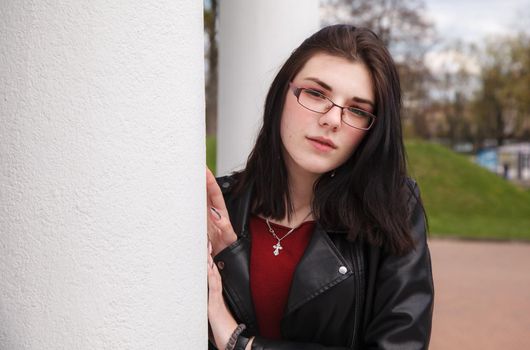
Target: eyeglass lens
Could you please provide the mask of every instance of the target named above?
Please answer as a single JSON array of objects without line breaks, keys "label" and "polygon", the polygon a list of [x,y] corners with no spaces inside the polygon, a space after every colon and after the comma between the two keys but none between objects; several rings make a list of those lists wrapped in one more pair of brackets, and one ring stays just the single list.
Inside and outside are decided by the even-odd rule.
[{"label": "eyeglass lens", "polygon": [[[327,98],[327,97],[316,91],[308,89],[301,89],[298,98],[298,102],[304,107],[315,112],[322,113],[327,113],[334,105],[332,101]],[[370,127],[373,122],[373,117],[370,113],[354,107],[350,107],[348,108],[343,108],[342,117],[343,122],[353,127],[365,129]]]}]

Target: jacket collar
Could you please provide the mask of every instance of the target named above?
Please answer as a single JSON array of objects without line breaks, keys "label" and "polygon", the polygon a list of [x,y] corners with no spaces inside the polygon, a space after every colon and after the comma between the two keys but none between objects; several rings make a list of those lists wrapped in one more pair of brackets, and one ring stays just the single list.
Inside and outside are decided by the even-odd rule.
[{"label": "jacket collar", "polygon": [[[352,273],[352,267],[340,253],[329,237],[329,233],[317,222],[313,235],[301,259],[294,272],[284,317],[291,313],[333,286],[348,278]],[[239,236],[245,239],[249,236],[248,225],[252,192],[250,187],[229,206],[230,217],[235,231]],[[244,254],[247,258],[242,260],[245,266],[239,266],[242,270],[241,278],[238,283],[228,287],[238,295],[251,295],[249,279],[250,253],[251,244],[244,244]],[[244,308],[250,323],[255,323],[255,313],[249,301]]]},{"label": "jacket collar", "polygon": [[352,268],[350,265],[337,249],[329,237],[329,232],[325,231],[318,222],[309,244],[294,272],[284,317],[291,313],[303,305],[328,289],[349,277],[352,273]]}]

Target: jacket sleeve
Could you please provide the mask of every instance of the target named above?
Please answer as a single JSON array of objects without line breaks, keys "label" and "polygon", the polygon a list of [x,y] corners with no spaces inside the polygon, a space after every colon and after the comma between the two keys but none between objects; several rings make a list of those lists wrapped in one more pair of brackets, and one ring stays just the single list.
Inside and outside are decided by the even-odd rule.
[{"label": "jacket sleeve", "polygon": [[[370,313],[366,316],[363,329],[364,333],[362,344],[357,344],[356,349],[383,349],[387,350],[408,349],[427,349],[430,336],[433,301],[433,286],[430,259],[426,238],[425,215],[419,197],[419,190],[415,184],[410,184],[414,193],[409,202],[412,225],[412,236],[416,244],[415,249],[403,256],[385,255],[378,256],[375,266],[376,271],[373,288],[367,292],[372,295],[369,302],[372,305],[366,308]],[[249,304],[251,297],[246,290],[232,290],[231,286],[237,286],[240,275],[249,272],[241,267],[248,265],[248,257],[244,256],[242,246],[248,243],[246,238],[240,239],[219,253],[213,260],[217,263],[221,260],[226,267],[220,271],[223,281],[223,286],[234,301],[228,303],[238,309],[235,313],[242,316],[253,306]],[[256,335],[251,349],[256,350],[347,350],[347,347],[333,347],[312,343],[268,339]],[[211,343],[208,349],[215,349]]]},{"label": "jacket sleeve", "polygon": [[411,211],[412,236],[415,243],[415,249],[403,256],[399,256],[384,254],[380,255],[373,291],[373,301],[370,308],[367,304],[367,320],[364,335],[364,349],[428,349],[430,337],[432,318],[434,294],[430,256],[427,244],[425,214],[420,200],[419,189],[414,182],[411,186],[413,194],[409,201],[409,207]]},{"label": "jacket sleeve", "polygon": [[[223,287],[228,305],[234,307],[231,311],[238,321],[249,319],[249,312],[252,307],[251,300],[250,290],[243,288],[237,289],[240,284],[238,281],[241,276],[248,273],[248,269],[244,267],[248,264],[248,256],[245,255],[251,242],[246,238],[241,238],[220,252],[213,258],[217,265],[221,260],[223,268],[220,271],[223,281]],[[347,350],[350,348],[344,347],[328,347],[316,343],[296,342],[280,340],[273,340],[259,336],[255,336],[252,346],[252,350]],[[211,342],[208,346],[210,350],[216,349]],[[245,331],[245,336],[250,337],[253,335]],[[248,275],[244,278],[248,279]]]},{"label": "jacket sleeve", "polygon": [[329,347],[321,345],[314,343],[307,343],[295,342],[279,340],[272,340],[256,336],[252,345],[252,350],[351,350],[350,348],[344,347]]},{"label": "jacket sleeve", "polygon": [[[256,336],[252,345],[252,350],[317,350],[351,350],[350,348],[342,347],[328,347],[312,343],[303,343],[297,342],[283,341],[271,340]],[[208,350],[218,350],[210,341]]]},{"label": "jacket sleeve", "polygon": [[[365,330],[363,345],[358,348],[363,350],[376,349],[394,350],[401,349],[413,350],[418,349],[428,349],[431,329],[434,293],[430,256],[427,244],[425,214],[420,200],[419,190],[416,184],[412,182],[411,187],[413,195],[409,201],[409,206],[411,213],[412,236],[415,242],[415,249],[404,256],[384,255],[379,258],[373,292],[373,305],[371,309],[371,315],[367,315],[368,321]],[[311,350],[348,349],[340,347],[327,347],[316,344],[269,340],[256,336],[252,348],[254,350]]]}]

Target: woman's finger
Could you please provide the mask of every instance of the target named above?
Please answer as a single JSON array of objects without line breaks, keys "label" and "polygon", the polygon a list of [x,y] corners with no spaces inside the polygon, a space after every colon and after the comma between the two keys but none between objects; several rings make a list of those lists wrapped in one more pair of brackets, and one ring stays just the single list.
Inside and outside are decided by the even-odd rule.
[{"label": "woman's finger", "polygon": [[237,240],[237,236],[233,229],[233,228],[228,217],[223,215],[220,220],[217,214],[213,212],[215,211],[210,210],[210,214],[207,221],[207,232],[208,236],[212,243],[214,256],[222,250],[230,245]]},{"label": "woman's finger", "polygon": [[211,208],[210,206],[211,214],[214,220],[220,220],[222,219],[222,215],[221,214],[216,208],[212,206]]},{"label": "woman's finger", "polygon": [[207,268],[208,272],[207,276],[208,278],[208,289],[209,299],[213,302],[218,301],[222,294],[222,283],[220,274],[217,267],[212,259],[211,255],[208,255],[208,264]]},{"label": "woman's finger", "polygon": [[211,239],[215,237],[214,235],[218,233],[219,228],[218,227],[212,219],[211,216],[211,212],[212,211],[208,210],[207,225],[207,231],[208,235],[210,238]]},{"label": "woman's finger", "polygon": [[214,176],[207,167],[207,195],[208,193],[207,203],[208,207],[207,212],[207,233],[208,237],[212,242],[214,256],[222,250],[237,240],[237,236],[232,227],[221,190],[220,189]]},{"label": "woman's finger", "polygon": [[226,213],[226,207],[222,193],[220,188],[212,172],[207,168],[206,169],[207,187],[208,205],[217,209],[219,212]]},{"label": "woman's finger", "polygon": [[[222,216],[218,213],[214,213],[216,214],[212,214],[213,219],[211,222],[212,226],[215,226],[220,232],[223,236],[224,239],[229,239],[236,235],[235,234],[232,225],[228,217],[224,216]],[[211,211],[214,212],[214,210]]]}]

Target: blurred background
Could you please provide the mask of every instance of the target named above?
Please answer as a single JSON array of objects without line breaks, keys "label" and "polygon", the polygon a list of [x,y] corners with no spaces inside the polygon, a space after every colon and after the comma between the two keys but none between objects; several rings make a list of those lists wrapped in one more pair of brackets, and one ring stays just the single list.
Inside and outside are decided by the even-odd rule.
[{"label": "blurred background", "polygon": [[[428,216],[436,295],[435,316],[431,349],[517,349],[530,348],[530,275],[526,270],[530,267],[530,135],[530,0],[481,1],[431,0],[321,0],[318,4],[319,25],[346,23],[368,27],[375,31],[388,46],[399,68],[404,98],[403,116],[409,172],[419,183]],[[204,0],[207,152],[208,166],[215,171],[216,167],[218,123],[219,69],[219,10],[224,0]]]}]

